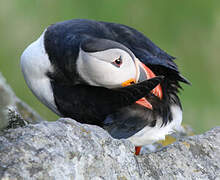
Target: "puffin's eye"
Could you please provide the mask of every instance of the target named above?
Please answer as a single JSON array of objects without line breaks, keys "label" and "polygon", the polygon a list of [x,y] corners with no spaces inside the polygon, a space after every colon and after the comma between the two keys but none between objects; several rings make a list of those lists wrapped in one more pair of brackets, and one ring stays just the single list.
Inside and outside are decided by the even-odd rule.
[{"label": "puffin's eye", "polygon": [[113,62],[111,63],[118,67],[120,67],[122,63],[122,60],[120,56],[118,59],[117,59]]}]

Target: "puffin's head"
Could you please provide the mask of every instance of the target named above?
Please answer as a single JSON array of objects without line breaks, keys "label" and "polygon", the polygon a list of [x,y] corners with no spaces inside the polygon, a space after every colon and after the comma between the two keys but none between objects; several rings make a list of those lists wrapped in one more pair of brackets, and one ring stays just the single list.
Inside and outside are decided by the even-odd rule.
[{"label": "puffin's head", "polygon": [[79,74],[85,81],[91,85],[97,86],[101,86],[109,88],[119,87],[124,86],[128,83],[134,83],[138,80],[139,76],[139,67],[137,62],[136,64],[136,59],[133,53],[127,48],[121,44],[114,41],[109,40],[105,39],[97,39],[91,38],[93,39],[88,39],[82,42],[80,48],[79,55],[77,61],[77,70]]}]

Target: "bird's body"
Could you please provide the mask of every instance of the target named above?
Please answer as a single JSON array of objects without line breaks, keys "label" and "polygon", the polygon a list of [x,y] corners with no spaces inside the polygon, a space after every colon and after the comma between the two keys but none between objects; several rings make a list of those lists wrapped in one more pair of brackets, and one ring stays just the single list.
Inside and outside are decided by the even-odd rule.
[{"label": "bird's body", "polygon": [[42,102],[58,115],[65,117],[70,117],[80,122],[85,123],[98,125],[104,128],[115,138],[127,138],[136,146],[140,146],[151,143],[157,140],[162,139],[180,126],[182,119],[182,110],[180,101],[177,95],[180,81],[187,83],[189,82],[180,74],[173,57],[164,52],[138,31],[129,27],[119,24],[77,19],[79,20],[74,20],[66,21],[52,25],[46,29],[39,39],[30,45],[24,52],[21,58],[21,66],[26,81],[29,87],[38,98]]}]

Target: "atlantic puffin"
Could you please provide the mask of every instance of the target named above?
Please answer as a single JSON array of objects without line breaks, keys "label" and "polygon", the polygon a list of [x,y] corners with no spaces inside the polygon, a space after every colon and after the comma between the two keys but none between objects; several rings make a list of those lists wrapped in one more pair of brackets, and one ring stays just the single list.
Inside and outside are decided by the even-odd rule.
[{"label": "atlantic puffin", "polygon": [[61,117],[69,117],[74,119],[81,123],[85,123],[100,126],[109,132],[112,137],[119,139],[123,138],[131,141],[136,146],[136,154],[139,154],[140,147],[165,138],[166,135],[171,133],[181,126],[182,118],[182,108],[180,100],[177,95],[180,88],[180,82],[191,84],[188,80],[181,75],[174,61],[174,57],[169,55],[157,46],[148,38],[138,31],[125,25],[113,23],[82,19],[74,19],[50,25],[42,34],[39,38],[25,49],[21,57],[21,68],[26,82],[28,86],[38,99],[50,109]]}]

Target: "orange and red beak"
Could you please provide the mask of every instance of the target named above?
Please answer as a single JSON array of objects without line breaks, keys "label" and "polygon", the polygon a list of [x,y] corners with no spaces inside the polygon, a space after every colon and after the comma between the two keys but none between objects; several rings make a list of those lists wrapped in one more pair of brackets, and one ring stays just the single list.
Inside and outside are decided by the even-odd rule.
[{"label": "orange and red beak", "polygon": [[[150,79],[156,77],[156,75],[152,72],[150,68],[149,68],[144,64],[138,60],[136,62],[138,67],[143,69],[146,75],[147,79]],[[153,108],[152,106],[144,96],[143,98],[142,98],[135,102],[138,104],[152,110]],[[163,95],[161,86],[160,84],[156,86],[152,91],[153,94],[159,98],[162,99]],[[130,79],[122,83],[123,88],[124,87],[132,84],[137,83],[138,80],[131,78],[133,79]],[[136,72],[139,73],[139,70]],[[139,78],[139,75],[138,76]]]}]

